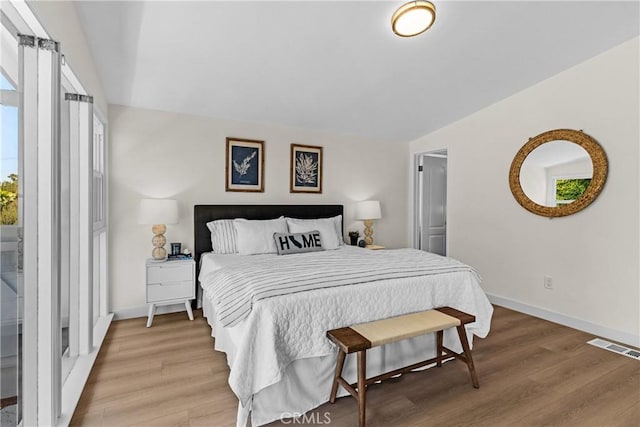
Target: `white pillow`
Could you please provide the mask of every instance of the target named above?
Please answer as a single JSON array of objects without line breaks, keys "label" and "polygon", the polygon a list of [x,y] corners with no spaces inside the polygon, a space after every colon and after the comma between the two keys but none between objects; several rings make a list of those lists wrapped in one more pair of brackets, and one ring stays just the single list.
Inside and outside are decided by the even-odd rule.
[{"label": "white pillow", "polygon": [[234,224],[234,220],[230,219],[225,219],[223,220],[217,220],[209,222],[206,224],[211,233],[211,240],[213,252],[221,254],[232,254],[238,252],[237,245],[237,233]]},{"label": "white pillow", "polygon": [[342,227],[342,215],[338,215],[334,217],[331,218],[334,220],[335,226],[336,231],[339,242],[341,246],[345,244],[344,239]]},{"label": "white pillow", "polygon": [[288,233],[287,224],[283,216],[273,220],[256,220],[236,219],[234,222],[237,234],[237,243],[238,253],[242,255],[247,255],[269,253],[277,253],[277,248],[273,237],[275,233]]},{"label": "white pillow", "polygon": [[302,233],[316,230],[320,232],[323,248],[326,250],[336,249],[344,244],[341,231],[341,215],[332,218],[310,219],[302,219],[288,218],[286,219],[288,227],[290,233]]}]

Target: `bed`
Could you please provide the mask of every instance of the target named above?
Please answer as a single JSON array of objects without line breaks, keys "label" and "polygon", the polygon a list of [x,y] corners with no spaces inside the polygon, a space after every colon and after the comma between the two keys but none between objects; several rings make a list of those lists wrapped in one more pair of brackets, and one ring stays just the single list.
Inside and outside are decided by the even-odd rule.
[{"label": "bed", "polygon": [[[330,394],[337,351],[325,336],[326,330],[443,306],[450,306],[475,315],[477,320],[467,327],[470,344],[474,335],[483,337],[487,335],[493,310],[479,284],[481,280],[474,270],[454,260],[409,249],[374,251],[346,246],[331,250],[282,256],[275,254],[247,255],[212,253],[211,233],[206,223],[224,219],[271,220],[281,217],[305,219],[332,218],[342,234],[342,205],[197,205],[194,209],[194,252],[198,273],[198,298],[215,340],[214,349],[226,353],[230,370],[229,385],[239,399],[237,424],[244,427],[249,419],[254,426],[302,414],[327,402]],[[368,354],[368,373],[375,375],[420,361],[435,353],[434,336],[427,335],[376,348]],[[263,289],[266,282],[282,285],[282,290],[297,286],[295,291],[269,293],[259,298],[251,294],[248,302],[232,293],[253,288]],[[353,276],[344,281],[316,280],[319,271],[337,271],[342,268]],[[356,380],[355,363],[348,358],[342,375],[348,380]],[[457,335],[445,333],[445,345],[460,352]],[[425,264],[432,264],[437,273],[424,273]],[[228,311],[241,314],[225,316],[228,306],[235,308]],[[311,281],[315,287],[302,290]]]}]

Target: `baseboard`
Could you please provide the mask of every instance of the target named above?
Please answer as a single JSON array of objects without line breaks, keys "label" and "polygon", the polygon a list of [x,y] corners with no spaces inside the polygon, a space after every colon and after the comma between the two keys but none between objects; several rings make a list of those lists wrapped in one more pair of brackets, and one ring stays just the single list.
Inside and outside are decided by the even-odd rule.
[{"label": "baseboard", "polygon": [[640,336],[606,327],[604,326],[558,313],[542,308],[530,305],[507,298],[489,294],[487,295],[491,303],[500,306],[540,318],[585,332],[614,341],[636,347],[640,347]]},{"label": "baseboard", "polygon": [[[148,305],[132,307],[114,311],[114,320],[118,320],[134,318],[147,317],[148,313]],[[185,311],[185,307],[184,303],[179,303],[175,304],[170,304],[166,305],[156,306],[156,310],[155,315],[164,314]]]}]

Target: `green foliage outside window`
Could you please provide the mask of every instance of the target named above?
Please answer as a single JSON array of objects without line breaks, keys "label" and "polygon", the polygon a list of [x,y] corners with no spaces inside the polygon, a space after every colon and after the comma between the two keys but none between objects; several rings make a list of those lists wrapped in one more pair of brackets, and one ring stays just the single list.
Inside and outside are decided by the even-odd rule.
[{"label": "green foliage outside window", "polygon": [[590,177],[589,179],[558,179],[556,182],[556,201],[563,201],[565,200],[572,201],[577,199],[585,192],[591,181]]},{"label": "green foliage outside window", "polygon": [[9,225],[16,224],[18,220],[17,193],[18,194],[18,174],[10,174],[7,180],[0,182],[0,225]]}]

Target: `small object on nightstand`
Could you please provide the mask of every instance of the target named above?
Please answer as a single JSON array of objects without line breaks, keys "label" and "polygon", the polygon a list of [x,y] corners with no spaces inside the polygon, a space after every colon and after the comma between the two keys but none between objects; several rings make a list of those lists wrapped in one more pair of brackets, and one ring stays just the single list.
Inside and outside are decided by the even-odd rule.
[{"label": "small object on nightstand", "polygon": [[179,255],[181,252],[181,243],[171,243],[171,255]]},{"label": "small object on nightstand", "polygon": [[366,247],[366,243],[364,239],[360,239],[357,244],[358,246],[359,247],[364,248]]},{"label": "small object on nightstand", "polygon": [[185,259],[178,259],[165,263],[157,263],[150,259],[146,261],[146,301],[149,306],[147,323],[146,326],[151,328],[157,305],[167,305],[171,304],[184,303],[189,319],[194,320],[191,308],[191,300],[195,298],[195,261],[191,258]]},{"label": "small object on nightstand", "polygon": [[385,249],[385,246],[377,245],[366,245],[365,248],[367,249],[374,250],[378,250]]},{"label": "small object on nightstand", "polygon": [[350,244],[354,246],[357,245],[359,236],[360,236],[359,231],[355,230],[353,231],[349,231],[348,235],[349,235],[350,240]]},{"label": "small object on nightstand", "polygon": [[178,254],[176,255],[168,255],[167,261],[171,261],[182,260],[192,259],[191,254],[188,255],[184,254]]}]

